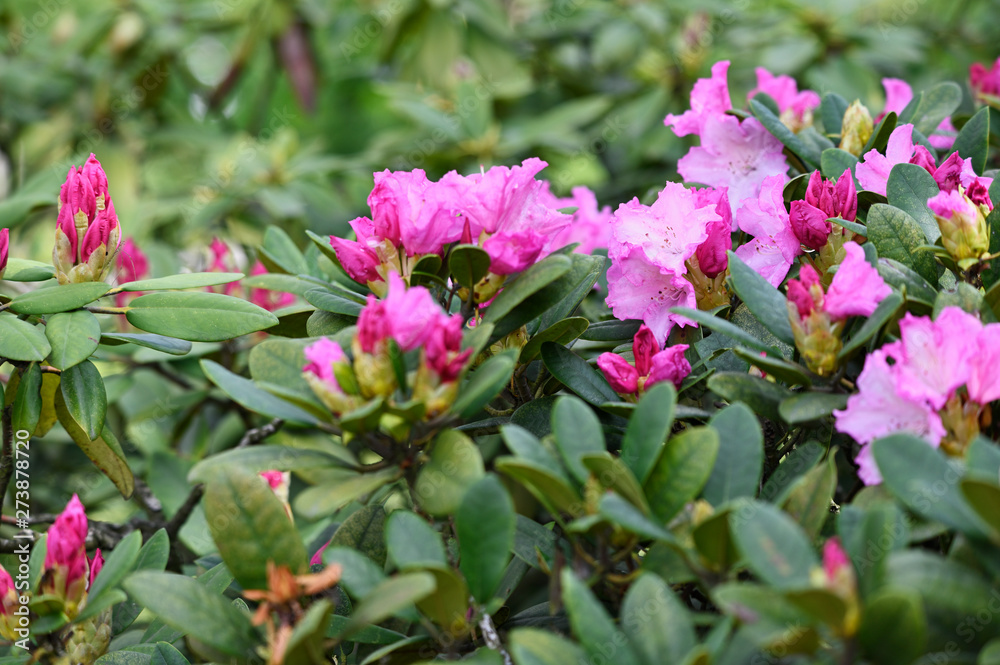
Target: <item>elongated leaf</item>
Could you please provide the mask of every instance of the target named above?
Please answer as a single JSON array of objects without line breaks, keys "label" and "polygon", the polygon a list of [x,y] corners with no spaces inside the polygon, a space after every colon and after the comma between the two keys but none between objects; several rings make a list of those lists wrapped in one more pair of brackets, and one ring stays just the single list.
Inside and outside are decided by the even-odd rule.
[{"label": "elongated leaf", "polygon": [[268,328],[278,323],[277,317],[270,312],[241,299],[213,293],[195,292],[160,292],[140,296],[129,304],[126,316],[129,322],[139,329],[184,340],[209,342],[226,340]]},{"label": "elongated leaf", "polygon": [[778,589],[789,589],[809,587],[810,571],[819,564],[812,546],[804,533],[790,517],[773,505],[760,502],[752,502],[730,515],[731,528],[738,548],[752,571],[762,580]]},{"label": "elongated leaf", "polygon": [[745,404],[737,403],[725,408],[714,415],[708,423],[719,433],[719,451],[710,475],[703,490],[704,499],[716,506],[739,497],[754,497],[758,491],[764,458],[763,434],[756,416]]},{"label": "elongated leaf", "polygon": [[803,392],[790,397],[782,401],[779,406],[779,412],[783,420],[794,425],[817,420],[831,415],[834,410],[846,408],[847,395],[839,394],[811,392]]},{"label": "elongated leaf", "polygon": [[470,418],[492,400],[500,392],[510,379],[516,362],[513,352],[499,354],[490,358],[471,373],[471,378],[466,382],[450,410],[463,418]]},{"label": "elongated leaf", "polygon": [[584,465],[602,487],[614,491],[647,514],[649,509],[641,484],[627,466],[618,458],[605,451],[598,453],[588,453],[582,456],[582,461]]},{"label": "elongated leaf", "polygon": [[97,317],[84,309],[73,312],[66,312],[49,316],[45,326],[45,335],[53,349],[49,359],[53,367],[64,370],[82,362],[93,354],[101,340],[101,324],[97,322]]},{"label": "elongated leaf", "polygon": [[562,599],[574,633],[591,659],[605,659],[610,645],[615,645],[615,662],[624,665],[639,665],[639,660],[629,644],[627,639],[616,626],[607,612],[587,586],[579,580],[570,568],[563,568],[561,576]]},{"label": "elongated leaf", "polygon": [[620,342],[631,341],[641,325],[641,321],[632,320],[620,321],[612,318],[611,320],[601,321],[591,324],[587,331],[582,334],[580,338],[592,341],[607,342]]},{"label": "elongated leaf", "polygon": [[355,301],[337,293],[333,293],[327,289],[318,288],[309,290],[304,293],[304,297],[308,302],[321,310],[336,314],[357,317],[363,308],[363,305]]},{"label": "elongated leaf", "polygon": [[373,624],[376,624],[427,597],[436,590],[435,576],[428,572],[411,572],[391,578],[382,583],[361,603],[355,608],[350,621],[341,634],[341,638],[349,638],[351,634]]},{"label": "elongated leaf", "polygon": [[252,381],[231,372],[214,361],[203,359],[200,364],[207,378],[224,391],[229,397],[248,410],[274,418],[308,424],[318,424],[319,420],[315,416],[292,404],[275,396],[259,387]]},{"label": "elongated leaf", "polygon": [[127,343],[152,349],[173,355],[185,355],[191,351],[192,346],[190,342],[160,335],[140,333],[102,333],[100,343],[112,345]]},{"label": "elongated leaf", "polygon": [[977,174],[982,174],[987,162],[990,127],[990,111],[989,107],[983,107],[962,127],[951,149],[959,154],[963,158],[970,158],[972,162],[972,167]]},{"label": "elongated leaf", "polygon": [[48,280],[55,276],[55,271],[52,263],[47,263],[14,257],[10,257],[4,271],[3,279],[7,281],[26,282],[36,282]]},{"label": "elongated leaf", "polygon": [[648,517],[637,506],[615,493],[606,493],[600,499],[598,507],[599,515],[611,523],[618,525],[626,530],[651,540],[657,540],[675,544],[677,539],[668,531],[657,523],[655,519]]},{"label": "elongated leaf", "polygon": [[837,471],[832,452],[825,462],[809,471],[792,486],[784,505],[785,511],[797,521],[810,537],[816,538],[826,521],[831,516],[830,509],[837,482]]},{"label": "elongated leaf", "polygon": [[568,663],[585,663],[589,662],[587,655],[576,643],[550,631],[531,628],[519,628],[511,632],[509,639],[510,651],[516,665],[564,665]]},{"label": "elongated leaf", "polygon": [[84,282],[46,287],[18,295],[10,301],[10,310],[18,314],[27,315],[40,315],[71,311],[93,302],[103,296],[111,288],[108,284],[101,282]]},{"label": "elongated leaf", "polygon": [[270,470],[290,471],[304,469],[318,469],[343,466],[344,462],[339,458],[319,450],[308,448],[295,448],[283,445],[255,445],[247,447],[231,449],[205,459],[195,465],[188,474],[188,482],[193,484],[210,480],[215,474],[228,467],[238,467],[255,472]]},{"label": "elongated leaf", "polygon": [[[487,309],[482,320],[486,323],[492,323],[496,325],[503,321],[505,327],[513,325],[505,321],[512,311],[531,296],[547,286],[569,271],[572,266],[572,260],[565,256],[556,254],[548,257],[537,263],[518,276],[504,287],[503,291],[496,297]],[[495,334],[499,336],[505,334],[511,330],[502,331],[498,329]]]},{"label": "elongated leaf", "polygon": [[309,519],[317,519],[334,513],[357,499],[361,498],[398,479],[401,472],[395,468],[387,468],[375,472],[358,474],[345,472],[342,477],[310,487],[297,495],[294,501],[296,512]]},{"label": "elongated leaf", "polygon": [[471,289],[488,273],[491,261],[489,254],[476,245],[457,245],[451,249],[448,264],[449,272],[458,284],[466,288]]},{"label": "elongated leaf", "polygon": [[120,541],[111,552],[93,583],[88,590],[86,609],[76,618],[83,619],[97,614],[96,608],[101,599],[103,594],[110,594],[125,577],[131,572],[138,557],[142,542],[142,536],[140,532],[134,531]]},{"label": "elongated leaf", "polygon": [[757,413],[773,420],[780,419],[778,407],[782,401],[792,396],[792,392],[785,388],[761,378],[738,372],[722,372],[711,376],[708,381],[708,388],[731,403],[742,401],[748,405]]},{"label": "elongated leaf", "polygon": [[50,353],[51,347],[42,329],[23,320],[8,312],[0,312],[0,358],[26,362],[41,362]]},{"label": "elongated leaf", "polygon": [[695,645],[697,639],[690,615],[669,586],[657,575],[646,573],[640,575],[626,593],[621,610],[621,626],[640,662],[644,665],[660,665],[664,663],[684,663],[684,657]]},{"label": "elongated leaf", "polygon": [[887,199],[889,204],[907,213],[918,224],[928,243],[934,243],[942,234],[927,204],[927,200],[939,193],[939,188],[933,177],[923,167],[913,164],[898,164],[892,167],[886,186]]},{"label": "elongated leaf", "polygon": [[662,382],[655,385],[644,394],[629,421],[622,444],[621,459],[632,471],[640,483],[645,483],[664,447],[672,427],[677,396],[673,385],[669,382]]},{"label": "elongated leaf", "polygon": [[107,408],[107,395],[103,379],[91,361],[85,361],[62,372],[60,379],[60,391],[68,414],[91,440],[96,439],[103,429]]},{"label": "elongated leaf", "polygon": [[425,520],[412,512],[404,510],[397,510],[390,515],[386,522],[386,543],[388,550],[388,556],[398,569],[447,567],[448,563],[441,537]]},{"label": "elongated leaf", "polygon": [[890,293],[879,305],[858,331],[854,334],[838,353],[838,359],[842,360],[872,339],[883,326],[894,317],[903,302],[902,296],[897,293]]},{"label": "elongated leaf", "polygon": [[924,232],[912,217],[902,210],[885,204],[875,204],[870,209],[867,217],[868,239],[875,245],[880,257],[893,259],[914,270],[931,283],[937,282],[937,269],[933,254],[919,248],[926,244]]},{"label": "elongated leaf", "polygon": [[961,88],[955,83],[950,81],[946,81],[937,84],[929,89],[922,92],[918,104],[911,114],[901,114],[899,123],[912,123],[915,130],[926,136],[930,135],[938,126],[944,118],[952,114],[959,106],[962,100]]},{"label": "elongated leaf", "polygon": [[556,438],[556,445],[565,465],[575,479],[582,484],[588,479],[590,472],[582,462],[582,456],[588,453],[600,453],[606,450],[604,439],[600,423],[593,411],[579,399],[569,396],[559,397],[552,412],[552,428]]},{"label": "elongated leaf", "polygon": [[[32,363],[22,371],[14,396],[11,415],[11,425],[13,432],[26,431],[30,433],[34,433],[40,419],[42,410],[42,400],[41,393],[43,378],[41,370],[37,363]],[[14,387],[9,385],[9,390]]]},{"label": "elongated leaf", "polygon": [[470,594],[480,602],[487,602],[492,598],[501,580],[513,546],[515,526],[515,515],[513,502],[496,475],[487,475],[468,489],[455,515],[456,530],[459,542],[460,568],[469,586]]},{"label": "elongated leaf", "polygon": [[98,437],[90,437],[69,410],[62,389],[56,389],[54,399],[54,409],[59,422],[77,445],[91,460],[115,485],[125,498],[129,498],[134,490],[134,478],[120,445],[109,428],[105,424]]},{"label": "elongated leaf", "polygon": [[485,473],[483,460],[478,448],[473,441],[462,433],[450,429],[442,432],[434,441],[429,460],[420,471],[414,489],[421,508],[431,515],[440,516],[454,514],[458,508],[467,489],[481,479]]},{"label": "elongated leaf", "polygon": [[130,576],[124,583],[126,591],[158,616],[165,623],[227,654],[240,657],[252,652],[257,642],[257,637],[248,617],[237,609],[226,599],[190,578],[174,574],[149,571],[141,571]]},{"label": "elongated leaf", "polygon": [[541,356],[544,364],[552,374],[569,389],[591,404],[598,406],[607,402],[615,402],[619,400],[618,396],[604,377],[584,360],[566,348],[553,343],[549,342],[542,345]]},{"label": "elongated leaf", "polygon": [[304,571],[307,563],[306,551],[300,537],[288,517],[282,504],[264,480],[254,472],[236,467],[228,467],[213,475],[206,485],[205,496],[205,512],[211,534],[222,557],[229,569],[245,589],[268,589],[266,570],[268,562],[288,567],[294,575]]},{"label": "elongated leaf", "polygon": [[889,665],[908,665],[924,652],[926,642],[927,622],[919,594],[909,589],[893,588],[883,590],[865,603],[865,616],[858,634],[858,641],[865,656],[872,661]]},{"label": "elongated leaf", "polygon": [[794,339],[788,317],[785,297],[761,276],[730,251],[728,255],[732,285],[737,294],[756,317],[775,337],[789,345],[794,345]]},{"label": "elongated leaf", "polygon": [[533,335],[525,346],[521,350],[518,362],[522,364],[527,364],[534,360],[540,352],[541,345],[546,342],[551,342],[562,345],[567,344],[580,337],[588,328],[590,322],[584,317],[573,317],[566,319],[560,320],[549,327]]},{"label": "elongated leaf", "polygon": [[208,272],[187,273],[158,278],[145,279],[126,283],[117,287],[127,292],[188,289],[193,288],[200,288],[225,284],[237,281],[244,277],[244,273]]},{"label": "elongated leaf", "polygon": [[836,148],[831,148],[823,151],[821,155],[821,171],[824,178],[831,179],[837,179],[843,174],[845,170],[853,170],[859,160],[856,156],[846,151]]},{"label": "elongated leaf", "polygon": [[778,351],[742,328],[731,322],[705,311],[682,307],[674,307],[670,311],[690,319],[702,326],[718,332],[756,350],[780,357],[781,355]]},{"label": "elongated leaf", "polygon": [[712,471],[720,447],[719,436],[715,428],[695,426],[670,439],[645,483],[645,491],[653,512],[662,522],[667,522],[679,512],[687,502],[695,498],[704,486]]},{"label": "elongated leaf", "polygon": [[750,110],[766,129],[786,146],[789,150],[797,155],[810,170],[819,168],[821,160],[821,155],[820,151],[806,143],[784,125],[775,113],[759,100],[751,99],[749,105]]}]

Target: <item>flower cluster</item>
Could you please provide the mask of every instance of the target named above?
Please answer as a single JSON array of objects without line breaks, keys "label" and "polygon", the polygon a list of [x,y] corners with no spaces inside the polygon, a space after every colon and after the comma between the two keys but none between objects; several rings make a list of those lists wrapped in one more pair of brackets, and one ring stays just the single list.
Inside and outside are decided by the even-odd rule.
[{"label": "flower cluster", "polygon": [[841,226],[831,223],[828,219],[837,218],[847,221],[855,221],[857,214],[857,194],[853,176],[849,170],[845,170],[835,183],[823,179],[819,171],[814,171],[810,176],[804,200],[795,200],[790,203],[789,220],[792,231],[800,244],[809,249],[819,251],[817,258],[824,271],[836,262],[842,253],[841,249],[844,242],[849,240],[854,236]]},{"label": "flower cluster", "polygon": [[870,353],[857,382],[859,392],[849,398],[846,409],[835,412],[837,429],[853,437],[862,447],[856,460],[860,467],[859,475],[866,484],[878,484],[882,480],[868,445],[872,440],[897,432],[908,432],[921,437],[934,447],[941,446],[948,454],[961,455],[970,441],[979,433],[981,420],[990,418],[989,404],[1000,398],[1000,377],[994,369],[1000,360],[1000,323],[984,324],[976,317],[957,307],[944,307],[935,320],[908,314],[899,322],[900,339]]},{"label": "flower cluster", "polygon": [[633,346],[634,365],[629,363],[622,356],[609,352],[601,354],[597,360],[598,366],[614,390],[629,401],[636,401],[650,386],[663,381],[670,381],[678,389],[691,370],[691,366],[684,356],[689,347],[685,344],[677,344],[662,350],[654,334],[648,326],[642,325],[634,337]]},{"label": "flower cluster", "polygon": [[837,355],[842,347],[841,337],[847,318],[854,316],[870,316],[881,301],[890,294],[891,290],[874,267],[866,261],[863,249],[853,241],[843,246],[846,256],[833,277],[828,288],[824,290],[819,273],[808,263],[803,263],[797,279],[789,279],[787,286],[789,318],[797,347],[810,370],[822,376],[831,375],[838,367]]},{"label": "flower cluster", "polygon": [[121,242],[121,234],[119,224],[109,192],[107,176],[96,158],[92,153],[83,167],[71,167],[59,195],[57,226],[53,260],[60,284],[80,282],[102,281],[112,266]]},{"label": "flower cluster", "polygon": [[[376,398],[388,400],[399,390],[412,390],[412,397],[423,404],[425,417],[432,417],[445,411],[457,395],[457,382],[471,357],[471,349],[461,350],[463,322],[461,315],[446,315],[425,287],[416,286],[408,289],[401,277],[391,272],[388,276],[386,298],[378,300],[372,295],[361,313],[351,347],[353,358],[349,358],[339,343],[324,337],[305,348],[306,364],[303,369],[305,378],[319,398],[336,414],[347,413]],[[407,377],[407,385],[400,385],[400,377],[394,365],[395,349],[404,354],[419,349],[419,363],[412,377]]]},{"label": "flower cluster", "polygon": [[[550,193],[546,182],[534,177],[548,164],[540,159],[531,158],[514,167],[496,166],[484,172],[464,176],[452,171],[436,182],[428,179],[424,171],[396,172],[385,171],[374,175],[375,185],[368,198],[372,218],[360,217],[350,223],[358,240],[353,241],[331,236],[330,241],[343,268],[353,279],[383,294],[387,275],[395,273],[407,278],[420,259],[429,255],[443,256],[446,246],[456,242],[478,244],[490,255],[490,274],[501,277],[522,271],[554,248],[552,243],[575,218],[559,211],[559,207],[577,205],[576,221],[585,221],[579,231],[583,238],[571,232],[568,239],[572,242],[582,241],[603,218],[594,200],[584,192],[576,192],[570,202],[557,199]],[[480,302],[486,301],[496,292],[480,293]]]}]

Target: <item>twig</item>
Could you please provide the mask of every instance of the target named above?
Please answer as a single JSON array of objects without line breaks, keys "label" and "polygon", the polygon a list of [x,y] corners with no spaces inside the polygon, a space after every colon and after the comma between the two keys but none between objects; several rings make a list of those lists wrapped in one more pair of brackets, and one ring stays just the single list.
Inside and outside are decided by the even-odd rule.
[{"label": "twig", "polygon": [[134,491],[133,496],[150,518],[156,521],[162,521],[164,518],[162,504],[158,498],[154,495],[149,487],[140,478],[134,478]]},{"label": "twig", "polygon": [[173,542],[176,535],[179,531],[200,501],[204,492],[204,485],[198,484],[192,490],[185,501],[168,523],[165,526],[168,537]]},{"label": "twig", "polygon": [[276,418],[269,423],[261,427],[250,429],[246,432],[236,447],[241,448],[256,444],[277,432],[284,425],[284,419]]}]

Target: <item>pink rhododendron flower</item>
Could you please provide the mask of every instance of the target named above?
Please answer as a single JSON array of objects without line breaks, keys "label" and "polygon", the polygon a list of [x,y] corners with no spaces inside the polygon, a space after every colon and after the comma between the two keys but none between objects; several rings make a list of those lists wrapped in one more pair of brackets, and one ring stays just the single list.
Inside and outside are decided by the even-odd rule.
[{"label": "pink rhododendron flower", "polygon": [[546,246],[545,253],[553,251],[573,243],[580,243],[575,251],[579,253],[590,254],[599,249],[607,249],[611,236],[612,211],[610,206],[598,207],[596,196],[589,188],[583,186],[573,187],[570,198],[557,198],[553,196],[547,205],[553,209],[576,208],[572,215],[572,221],[562,228]]},{"label": "pink rhododendron flower", "polygon": [[816,92],[809,90],[799,91],[795,79],[786,75],[780,75],[776,76],[763,67],[755,68],[757,86],[749,92],[747,97],[748,101],[758,94],[763,93],[768,95],[777,103],[781,116],[781,120],[794,131],[811,124],[812,111],[820,105],[821,101],[820,97]]},{"label": "pink rhododendron flower", "polygon": [[839,538],[834,537],[827,540],[824,545],[823,552],[823,564],[824,572],[829,580],[833,580],[837,578],[841,571],[852,566],[851,562],[841,544]]},{"label": "pink rhododendron flower", "polygon": [[323,561],[323,554],[329,545],[331,543],[327,542],[322,545],[313,555],[310,560],[310,566],[315,565],[322,565]]},{"label": "pink rhododendron flower", "polygon": [[53,261],[60,284],[85,282],[102,280],[111,266],[121,243],[121,231],[111,198],[108,193],[107,178],[95,156],[91,154],[84,166],[79,168],[71,167],[60,191],[55,244],[53,251]]},{"label": "pink rhododendron flower", "polygon": [[1000,96],[1000,58],[998,58],[990,69],[986,69],[984,65],[980,63],[975,63],[970,66],[969,77],[970,86],[977,100],[982,101],[989,101],[986,97],[996,97]]},{"label": "pink rhododendron flower", "polygon": [[8,262],[9,244],[9,229],[5,228],[0,229],[0,279],[2,277]]},{"label": "pink rhododendron flower", "polygon": [[732,249],[732,213],[727,194],[726,188],[717,189],[711,188],[696,188],[692,190],[697,207],[701,207],[714,204],[717,217],[709,221],[707,227],[707,239],[696,248],[696,255],[701,272],[710,278],[714,278],[725,271],[728,267],[728,251]]},{"label": "pink rhododendron flower", "polygon": [[693,87],[690,97],[690,109],[680,115],[668,114],[663,122],[667,127],[672,127],[675,134],[680,137],[692,134],[701,134],[705,123],[709,117],[725,114],[732,106],[728,88],[727,73],[730,65],[730,61],[719,61],[712,66],[710,78],[698,80]]},{"label": "pink rhododendron flower", "polygon": [[947,219],[954,219],[971,220],[961,225],[973,225],[976,217],[979,213],[978,207],[967,197],[956,189],[949,191],[942,191],[928,200],[927,205],[933,213]]},{"label": "pink rhododendron flower", "polygon": [[94,582],[104,565],[104,560],[100,548],[97,548],[93,557],[88,562],[89,573],[87,586],[88,590],[93,586]]},{"label": "pink rhododendron flower", "polygon": [[[213,237],[210,247],[211,259],[208,268],[208,272],[239,272],[239,267],[233,252],[229,245],[217,237]],[[226,295],[233,296],[238,296],[241,288],[238,281],[215,287],[205,287],[209,292],[221,292]]]},{"label": "pink rhododendron flower", "polygon": [[[121,248],[116,258],[118,273],[117,282],[123,284],[144,279],[150,276],[148,258],[132,238],[127,238],[122,243]],[[132,298],[139,296],[142,292],[120,292],[115,295],[116,306],[122,307]]]},{"label": "pink rhododendron flower", "polygon": [[50,593],[65,600],[69,615],[75,615],[76,609],[84,596],[87,584],[88,560],[86,555],[85,542],[88,530],[88,522],[84,507],[75,493],[64,510],[57,518],[48,531],[47,548],[43,564],[43,593]]},{"label": "pink rhododendron flower", "polygon": [[[386,330],[388,336],[393,338],[404,352],[417,348],[425,339],[430,328],[441,314],[440,306],[436,303],[428,290],[423,287],[408,288],[399,276],[393,273],[388,278],[389,287],[386,297],[378,303],[384,308],[384,314],[387,325]],[[369,308],[374,298],[369,295]],[[362,325],[359,317],[359,332]]]},{"label": "pink rhododendron flower", "polygon": [[997,370],[1000,365],[1000,324],[988,324],[977,334],[967,385],[968,395],[974,401],[983,406],[1000,399],[1000,374]]},{"label": "pink rhododendron flower", "polygon": [[328,389],[338,392],[342,392],[335,376],[333,367],[335,363],[346,362],[346,355],[338,343],[327,338],[323,337],[303,349],[307,362],[302,371],[313,375],[323,382]]},{"label": "pink rhododendron flower", "polygon": [[[269,311],[273,311],[292,305],[295,301],[295,294],[259,288],[250,288],[250,299],[252,303],[260,307]],[[256,275],[269,274],[267,268],[258,260],[250,271],[250,275]]]},{"label": "pink rhododendron flower", "polygon": [[737,256],[776,287],[782,282],[797,254],[801,253],[800,242],[793,232],[784,203],[783,194],[784,176],[771,176],[764,181],[759,194],[756,198],[746,200],[736,215],[739,228],[754,237],[751,241],[740,246],[736,251]]},{"label": "pink rhododendron flower", "polygon": [[869,264],[865,257],[864,251],[856,242],[847,242],[844,246],[846,255],[826,292],[824,300],[824,310],[833,320],[844,319],[850,316],[870,316],[875,310],[880,302],[891,293],[891,288],[887,285],[874,267]]},{"label": "pink rhododendron flower", "polygon": [[931,172],[940,189],[944,192],[956,191],[960,185],[974,203],[986,205],[989,210],[993,210],[993,205],[989,198],[988,191],[993,182],[993,178],[977,176],[972,166],[971,158],[963,158],[956,152],[950,155],[941,165]]},{"label": "pink rhododendron flower", "polygon": [[441,382],[451,382],[457,379],[471,356],[472,349],[461,350],[463,318],[458,314],[449,317],[442,313],[430,331],[424,343],[427,364],[438,376]]},{"label": "pink rhododendron flower", "polygon": [[622,396],[637,397],[652,385],[664,381],[671,381],[678,389],[691,371],[691,367],[684,355],[689,345],[679,344],[661,350],[653,332],[648,326],[642,324],[633,339],[634,365],[615,353],[605,352],[598,357],[597,364],[613,389]]},{"label": "pink rhododendron flower", "polygon": [[291,476],[290,472],[282,472],[278,470],[261,471],[258,475],[267,482],[269,487],[282,504],[289,519],[293,519],[293,515],[288,501]]},{"label": "pink rhododendron flower", "polygon": [[720,219],[716,203],[707,202],[699,206],[699,197],[679,184],[667,183],[652,206],[644,206],[636,199],[619,206],[612,220],[612,238],[609,254],[612,264],[608,272],[609,293],[606,300],[617,318],[624,319],[641,319],[650,327],[659,343],[663,344],[673,324],[690,325],[689,320],[669,312],[670,308],[678,306],[698,307],[694,286],[684,275],[689,271],[686,263],[709,237],[709,224]]},{"label": "pink rhododendron flower", "polygon": [[[889,78],[883,78],[882,83],[885,91],[886,101],[884,109],[875,122],[879,122],[884,116],[891,112],[901,113],[913,98],[912,87],[907,83],[899,79]],[[957,130],[952,123],[950,117],[945,117],[927,139],[936,150],[946,150],[951,148],[957,135]]]},{"label": "pink rhododendron flower", "polygon": [[876,150],[872,150],[865,154],[863,159],[856,167],[856,176],[858,181],[865,190],[885,195],[888,178],[892,167],[901,163],[910,163],[914,155],[914,145],[912,139],[913,124],[905,124],[896,127],[890,135],[885,154],[881,154]]},{"label": "pink rhododendron flower", "polygon": [[824,180],[818,170],[811,174],[804,200],[792,200],[789,215],[789,222],[793,232],[800,243],[813,250],[819,250],[827,244],[832,228],[828,218],[839,218],[849,221],[855,221],[857,210],[857,195],[852,174],[848,168],[835,182]]},{"label": "pink rhododendron flower", "polygon": [[863,446],[856,460],[860,466],[859,475],[866,485],[880,484],[881,478],[867,445],[873,440],[894,433],[904,431],[920,437],[936,448],[946,432],[940,418],[933,407],[925,401],[913,401],[897,392],[898,378],[898,364],[890,366],[887,361],[887,352],[883,349],[878,349],[869,354],[857,382],[859,392],[849,397],[845,410],[834,412],[837,430],[849,435]]}]

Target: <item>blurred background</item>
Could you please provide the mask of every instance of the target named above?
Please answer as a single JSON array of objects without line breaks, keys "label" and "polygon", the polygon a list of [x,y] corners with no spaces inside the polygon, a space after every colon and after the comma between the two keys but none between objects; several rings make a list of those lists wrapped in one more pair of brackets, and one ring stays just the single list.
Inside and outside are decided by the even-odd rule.
[{"label": "blurred background", "polygon": [[906,78],[917,90],[946,78],[964,83],[971,62],[992,62],[1000,53],[1000,26],[993,2],[942,0],[717,1],[711,0],[360,0],[0,0],[0,227],[12,226],[15,255],[45,260],[50,250],[57,192],[68,168],[94,151],[105,166],[125,236],[134,236],[152,257],[154,275],[179,268],[178,248],[206,246],[215,234],[250,246],[259,241],[267,224],[280,224],[305,245],[304,228],[323,234],[347,232],[346,221],[365,213],[373,170],[424,168],[432,178],[452,169],[467,172],[536,155],[551,163],[544,173],[558,195],[581,183],[595,189],[602,204],[615,205],[670,180],[688,144],[661,125],[665,114],[686,109],[691,85],[719,59],[731,59],[730,83],[734,104],[742,106],[758,65],[796,77],[801,86],[863,100],[877,113],[883,104],[882,76]]}]

